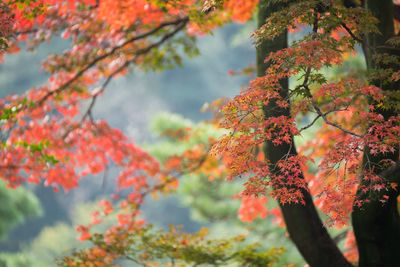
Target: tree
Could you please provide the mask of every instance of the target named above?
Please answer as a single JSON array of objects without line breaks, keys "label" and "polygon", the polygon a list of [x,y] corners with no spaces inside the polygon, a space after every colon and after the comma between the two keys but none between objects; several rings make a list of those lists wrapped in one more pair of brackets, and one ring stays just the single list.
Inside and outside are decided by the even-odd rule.
[{"label": "tree", "polygon": [[[279,200],[283,216],[289,233],[292,239],[307,262],[312,266],[344,266],[348,265],[346,260],[341,254],[333,240],[330,238],[320,219],[314,206],[312,198],[307,187],[304,183],[304,178],[302,173],[293,173],[291,178],[287,176],[288,166],[273,171],[271,174],[281,180],[279,185],[274,181],[274,190],[279,193],[282,189],[294,193],[292,190],[300,191],[300,196],[301,202],[295,197],[294,201],[288,196],[279,196]],[[296,147],[292,136],[297,133],[289,131],[283,133],[291,135],[286,141],[277,142],[276,138],[266,138],[264,150],[265,156],[273,166],[278,166],[281,161],[286,158],[288,162],[293,161],[291,168],[296,167],[300,169]],[[278,84],[274,85],[273,91],[279,94],[275,100],[273,97],[271,102],[263,104],[262,108],[265,120],[268,124],[268,119],[283,118],[293,118],[290,109],[290,105],[280,104],[278,100],[289,101],[289,90],[288,77],[277,78]],[[263,77],[272,67],[263,63],[269,54],[280,50],[287,49],[287,31],[285,30],[272,41],[265,41],[259,45],[257,52],[257,73],[259,77]],[[264,21],[270,17],[272,13],[280,11],[284,8],[284,4],[268,5],[264,3],[260,5],[258,21],[260,28],[265,27]],[[309,91],[303,92],[304,96],[307,92],[311,98],[312,97],[306,81],[311,73],[313,66],[305,64],[299,68],[306,68],[306,72],[304,75],[304,88]],[[317,33],[318,22],[316,21],[314,25],[313,33]],[[294,178],[299,179],[293,185],[290,180]],[[313,14],[314,20],[318,19],[318,13]],[[291,122],[289,120],[286,125],[290,126]],[[317,37],[311,36],[312,40]],[[270,127],[267,123],[266,128]],[[283,175],[283,179],[279,177]]]},{"label": "tree", "polygon": [[[398,198],[399,194],[397,188],[399,181],[399,171],[398,167],[399,153],[399,147],[395,146],[390,150],[383,153],[374,153],[373,148],[366,146],[363,157],[364,168],[374,174],[377,174],[384,177],[384,181],[390,183],[393,187],[386,192],[378,192],[376,199],[372,199],[363,207],[355,207],[352,214],[352,220],[359,250],[360,257],[359,262],[359,266],[369,266],[380,265],[395,266],[398,261],[392,246],[400,239],[400,221],[398,207]],[[400,54],[397,48],[387,47],[395,34],[393,19],[394,13],[393,1],[378,2],[376,1],[366,1],[366,4],[373,14],[379,21],[377,26],[380,33],[372,33],[366,36],[363,43],[364,47],[364,52],[368,68],[371,72],[371,84],[381,87],[385,98],[383,102],[383,106],[377,101],[370,100],[371,110],[374,110],[381,120],[390,121],[394,118],[398,117],[399,113],[397,108],[399,87],[398,78],[383,77],[379,78],[373,74],[386,71],[389,76],[391,72],[398,73],[399,68],[398,59]],[[364,176],[357,192],[358,196],[362,199],[368,198],[368,195],[362,190],[362,186],[369,183],[368,179]],[[382,161],[390,161],[397,163],[391,167],[382,166]],[[383,196],[387,201],[386,205],[381,205],[380,200]],[[374,126],[370,126],[370,130],[375,131]],[[392,134],[393,130],[389,128],[388,131]],[[388,60],[388,58],[394,59],[394,61]]]},{"label": "tree", "polygon": [[[317,211],[316,206],[328,217],[327,224],[339,227],[348,224],[351,216],[360,259],[359,266],[397,266],[395,243],[400,240],[397,202],[399,177],[399,146],[398,81],[400,77],[398,51],[399,38],[395,34],[395,7],[392,1],[364,1],[259,1],[259,28],[254,35],[257,45],[257,78],[237,96],[223,105],[218,124],[228,132],[216,141],[208,156],[208,147],[200,146],[171,158],[161,167],[155,159],[132,143],[120,132],[103,121],[95,120],[91,111],[97,99],[114,77],[126,73],[129,67],[158,71],[181,63],[181,52],[196,56],[194,33],[206,33],[228,21],[244,21],[250,18],[258,1],[90,1],[44,1],[37,1],[7,2],[6,11],[31,15],[19,15],[14,32],[18,41],[28,37],[29,45],[34,46],[60,32],[64,38],[72,38],[72,48],[61,55],[50,56],[42,67],[52,75],[49,84],[29,91],[25,95],[9,97],[0,103],[3,139],[0,174],[13,188],[26,180],[37,183],[44,179],[46,185],[67,190],[77,187],[79,178],[89,173],[100,173],[110,161],[123,169],[117,180],[120,189],[134,189],[123,202],[118,224],[105,233],[91,237],[90,226],[80,226],[81,239],[92,239],[94,247],[64,259],[63,264],[70,265],[94,261],[111,262],[132,252],[132,246],[138,236],[144,240],[152,240],[138,218],[140,205],[146,195],[173,191],[181,173],[203,168],[208,175],[217,167],[233,179],[242,176],[246,177],[245,188],[241,195],[247,206],[259,206],[262,196],[271,196],[278,201],[290,236],[307,262],[312,266],[350,266],[357,261],[354,254],[343,255],[327,231]],[[367,64],[365,79],[360,79],[349,73],[329,80],[322,71],[342,64],[344,59],[359,50],[357,44],[362,46]],[[295,137],[307,130],[315,129],[315,139],[296,149]],[[288,46],[287,31],[305,26],[305,35]],[[111,202],[102,201],[103,212],[94,214],[94,223],[112,212]],[[172,258],[187,259],[180,249]],[[258,259],[258,254],[251,249],[246,252]],[[11,52],[17,41],[6,45]],[[179,136],[186,137],[185,132],[174,132]],[[88,102],[84,111],[81,104],[84,100]],[[9,34],[3,34],[0,38],[10,39]],[[319,121],[324,123],[316,130]],[[171,255],[171,250],[161,252]],[[191,254],[192,260],[199,254]]]},{"label": "tree", "polygon": [[[398,153],[396,130],[390,124],[397,120],[396,101],[397,79],[393,73],[398,72],[396,49],[391,48],[387,41],[394,36],[393,23],[393,2],[383,3],[366,2],[366,8],[377,14],[378,21],[376,29],[371,16],[355,4],[339,3],[298,3],[294,6],[277,5],[261,10],[260,15],[269,17],[266,26],[262,26],[258,34],[262,38],[268,35],[275,38],[273,42],[260,42],[258,73],[263,78],[253,85],[253,92],[244,93],[244,97],[255,96],[254,89],[262,88],[259,99],[264,102],[264,122],[253,127],[254,119],[246,126],[238,125],[237,129],[251,138],[255,137],[259,140],[267,140],[264,151],[270,166],[257,166],[261,175],[254,182],[258,186],[249,185],[250,194],[258,191],[265,182],[261,179],[267,172],[272,178],[267,183],[273,187],[272,193],[280,200],[281,208],[289,233],[306,260],[312,266],[348,266],[347,260],[343,258],[324,228],[316,212],[304,180],[304,173],[294,170],[299,170],[304,161],[297,153],[291,136],[298,134],[298,129],[291,128],[294,116],[286,102],[291,94],[300,95],[301,105],[292,104],[292,106],[304,112],[304,105],[309,106],[305,110],[315,112],[318,116],[306,128],[310,127],[318,118],[322,118],[326,124],[335,127],[339,134],[334,143],[318,146],[319,149],[331,149],[320,163],[320,173],[329,178],[329,172],[335,171],[338,177],[342,176],[342,185],[337,184],[341,180],[335,179],[331,186],[328,182],[323,186],[324,194],[329,201],[340,202],[342,207],[336,207],[330,203],[321,207],[324,211],[330,213],[336,223],[347,217],[351,210],[349,203],[353,203],[353,223],[360,255],[359,266],[394,266],[398,264],[395,255],[387,245],[393,246],[397,239],[398,223],[397,197]],[[354,42],[363,43],[368,67],[371,73],[369,78],[374,81],[369,84],[344,84],[352,80],[328,84],[326,80],[319,72],[321,67],[336,64],[341,55],[335,56],[335,53],[342,53],[348,49],[354,49]],[[313,30],[302,43],[296,43],[290,48],[286,48],[285,29],[293,24],[295,18],[310,25]],[[240,98],[231,106],[239,106],[239,110],[245,111],[240,119],[256,110]],[[294,74],[298,75],[303,82],[293,89],[289,89],[286,79]],[[358,102],[357,90],[368,96],[364,104]],[[333,40],[332,32],[341,28],[346,33]],[[344,112],[352,121],[349,125],[339,117],[340,112]],[[268,59],[269,66],[264,65],[265,52],[273,52]],[[243,162],[232,162],[236,168],[243,168]],[[242,152],[247,151],[243,147],[243,136],[239,136]],[[235,123],[234,119],[228,109],[230,122]],[[359,14],[358,21],[349,11]],[[345,197],[350,195],[350,202],[346,204]],[[357,187],[357,195],[349,192]],[[254,128],[254,132],[247,131],[245,127]],[[337,111],[336,118],[328,114]],[[376,136],[377,130],[386,132]],[[360,158],[363,153],[364,160],[360,165]],[[285,125],[280,121],[290,119]],[[393,137],[390,146],[386,142]],[[363,42],[363,36],[367,36],[367,41]],[[360,118],[368,120],[362,124]],[[360,125],[364,125],[358,130],[354,130]],[[268,96],[264,91],[268,87]],[[383,10],[392,11],[385,14]],[[384,163],[391,162],[389,166]]]}]

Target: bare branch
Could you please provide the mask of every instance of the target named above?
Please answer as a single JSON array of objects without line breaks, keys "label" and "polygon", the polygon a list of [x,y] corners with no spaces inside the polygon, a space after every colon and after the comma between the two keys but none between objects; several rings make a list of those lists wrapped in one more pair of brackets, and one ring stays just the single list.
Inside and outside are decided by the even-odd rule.
[{"label": "bare branch", "polygon": [[[314,108],[318,115],[322,117],[325,122],[326,123],[343,131],[344,132],[357,137],[360,138],[364,137],[363,136],[351,131],[344,128],[338,124],[330,121],[327,118],[326,114],[322,113],[322,112],[314,100],[312,100],[312,104]],[[304,87],[307,91],[309,94],[311,98],[312,96],[309,89],[307,85],[304,86]]]},{"label": "bare branch", "polygon": [[309,128],[314,125],[314,124],[321,116],[319,115],[315,117],[313,121],[309,124],[303,127],[299,130],[300,132],[305,130]]},{"label": "bare branch", "polygon": [[[350,134],[359,138],[363,137],[362,136],[356,133],[346,129],[341,126],[340,125],[330,121],[327,118],[327,113],[323,113],[313,99],[312,101],[312,105],[319,117],[322,117],[325,122],[326,123],[339,129],[346,133]],[[307,95],[312,99],[313,97],[310,90],[308,86],[308,82],[311,72],[311,67],[308,67],[306,71],[306,72],[303,83],[303,84],[299,86],[302,87],[306,90]]]},{"label": "bare branch", "polygon": [[333,236],[333,241],[337,244],[347,236],[348,230],[347,230],[343,231],[343,232],[339,234],[334,237]]},{"label": "bare branch", "polygon": [[363,40],[357,37],[345,23],[341,22],[341,25],[351,37],[355,40],[360,43],[363,43]]},{"label": "bare branch", "polygon": [[344,128],[338,124],[335,123],[328,120],[325,114],[323,114],[319,108],[315,103],[316,102],[312,101],[313,106],[317,113],[317,114],[321,116],[327,124],[337,128],[343,131],[344,132],[357,137],[360,138],[364,137],[363,136],[351,131]]}]

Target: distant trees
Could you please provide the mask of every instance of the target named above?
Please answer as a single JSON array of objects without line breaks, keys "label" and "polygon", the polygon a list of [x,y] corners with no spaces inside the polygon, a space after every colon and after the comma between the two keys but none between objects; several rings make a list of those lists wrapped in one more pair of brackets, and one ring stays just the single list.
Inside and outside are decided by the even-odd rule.
[{"label": "distant trees", "polygon": [[41,208],[39,203],[36,197],[31,192],[24,188],[19,188],[13,191],[7,188],[3,180],[0,184],[0,198],[3,204],[0,209],[0,216],[2,219],[0,223],[0,236],[2,239],[6,239],[8,231],[15,227],[19,224],[23,223],[26,218],[33,216],[37,216],[41,214]]}]

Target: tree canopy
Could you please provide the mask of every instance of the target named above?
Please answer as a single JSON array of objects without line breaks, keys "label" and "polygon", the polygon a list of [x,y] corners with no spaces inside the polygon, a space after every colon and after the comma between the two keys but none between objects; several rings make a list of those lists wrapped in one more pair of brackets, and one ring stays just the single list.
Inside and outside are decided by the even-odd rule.
[{"label": "tree canopy", "polygon": [[[263,266],[274,263],[280,250],[260,251],[256,245],[236,246],[242,238],[204,241],[204,231],[190,235],[173,228],[167,233],[154,232],[140,217],[140,208],[146,196],[170,193],[176,189],[183,174],[196,172],[210,180],[223,178],[243,181],[244,189],[236,196],[243,201],[238,214],[245,222],[267,216],[268,210],[265,204],[271,198],[278,202],[280,209],[274,209],[273,216],[284,220],[288,233],[309,266],[398,266],[396,246],[400,238],[398,202],[400,176],[399,145],[400,140],[399,91],[400,70],[399,65],[398,7],[392,0],[340,1],[298,0],[249,1],[143,0],[64,0],[8,0],[0,5],[0,48],[3,53],[16,53],[23,42],[31,50],[56,35],[71,41],[70,48],[59,54],[50,55],[41,67],[50,74],[49,82],[19,95],[11,95],[0,100],[1,147],[0,158],[0,176],[11,189],[25,182],[40,183],[59,189],[70,190],[78,186],[82,177],[103,172],[110,163],[119,167],[117,200],[121,191],[130,192],[115,208],[109,200],[100,201],[101,210],[92,214],[93,223],[77,226],[81,240],[90,240],[93,246],[60,259],[61,266],[97,266],[117,264],[121,258],[152,265],[155,261],[188,264],[225,264],[232,260],[242,265]],[[216,114],[209,127],[219,128],[217,132],[176,154],[157,159],[136,144],[120,130],[112,127],[107,121],[94,119],[92,109],[113,78],[135,70],[158,72],[182,64],[182,55],[197,56],[196,39],[227,23],[246,22],[257,11],[258,27],[252,35],[257,49],[256,68],[247,68],[239,73],[257,75],[234,99],[220,99],[207,107]],[[199,131],[186,127],[166,130],[163,135],[174,140],[188,142],[199,136]],[[350,224],[355,232],[346,231],[347,247],[343,253],[325,227],[344,227]],[[116,211],[117,223],[102,233],[91,233],[91,228]],[[366,70],[355,71],[343,68],[348,60],[357,55],[365,57]],[[301,31],[300,37],[289,43],[288,34]],[[336,75],[328,76],[327,71],[340,69]],[[313,138],[304,140],[306,133],[312,133]]]}]

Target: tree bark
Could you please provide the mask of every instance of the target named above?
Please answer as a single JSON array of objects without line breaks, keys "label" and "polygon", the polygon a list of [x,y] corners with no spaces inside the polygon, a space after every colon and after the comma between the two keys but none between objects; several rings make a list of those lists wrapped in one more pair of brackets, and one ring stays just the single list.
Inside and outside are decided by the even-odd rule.
[{"label": "tree bark", "polygon": [[[380,192],[370,192],[364,193],[359,189],[357,193],[358,198],[364,200],[369,199],[362,207],[353,206],[352,222],[359,253],[359,267],[393,267],[400,266],[400,262],[398,254],[398,245],[400,241],[400,219],[397,204],[397,198],[400,192],[391,188],[387,191],[382,189]],[[399,69],[398,65],[385,66],[375,60],[372,54],[385,53],[396,56],[400,56],[398,51],[382,47],[387,46],[386,41],[390,38],[394,36],[394,8],[392,0],[368,0],[365,5],[379,21],[378,28],[381,34],[368,34],[365,39],[365,44],[363,48],[368,70],[370,71],[387,68]],[[363,168],[380,175],[389,182],[394,182],[399,184],[399,168],[391,168],[395,171],[389,172],[380,165],[380,161],[384,159],[389,159],[397,162],[399,159],[399,152],[398,148],[394,153],[388,153],[376,155],[372,155],[367,147],[364,148]],[[377,80],[372,80],[371,83],[380,87],[388,93],[396,91],[399,87],[399,83],[383,83]],[[371,101],[370,104],[375,106],[375,111],[381,114],[386,120],[391,116],[397,115],[398,111],[391,109],[382,109],[378,104]],[[390,197],[386,203],[382,203],[383,195]],[[361,185],[368,185],[369,181],[362,178]],[[375,168],[369,169],[371,165]]]},{"label": "tree bark", "polygon": [[[329,235],[320,218],[313,203],[312,197],[308,191],[302,190],[305,202],[305,204],[279,204],[290,236],[307,263],[312,267],[341,267],[352,266],[345,258],[337,247],[335,243]],[[287,31],[273,40],[267,40],[261,43],[257,49],[257,68],[258,76],[264,76],[268,66],[263,62],[270,53],[287,47]],[[294,143],[290,144],[274,145],[271,141],[266,141],[264,148],[264,152],[269,161],[272,165],[276,163],[290,151],[291,156],[297,154]],[[282,4],[270,4],[271,1],[263,0],[259,2],[258,26],[263,25],[270,14],[282,8]],[[290,116],[290,109],[280,108],[276,103],[270,102],[270,104],[263,107],[265,117]],[[280,93],[284,98],[288,93],[288,78],[280,81],[282,89]]]}]

